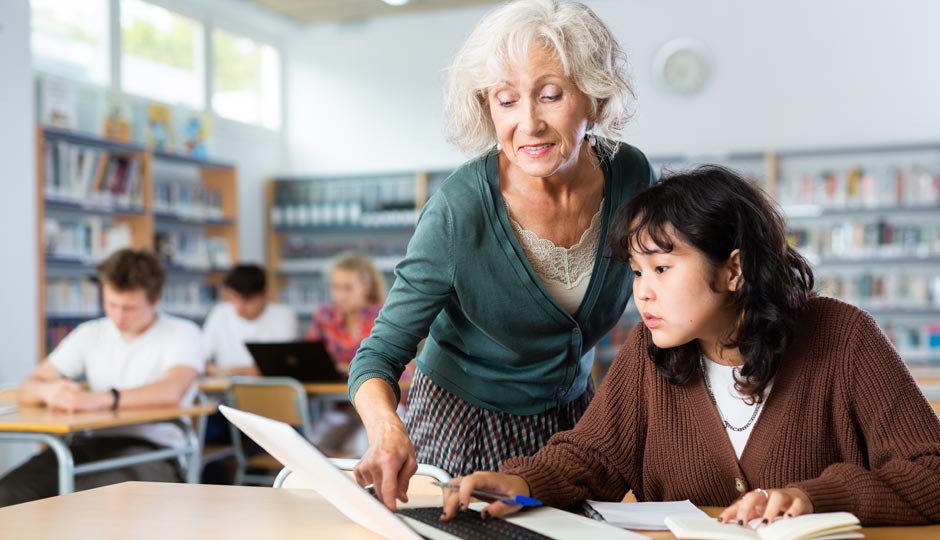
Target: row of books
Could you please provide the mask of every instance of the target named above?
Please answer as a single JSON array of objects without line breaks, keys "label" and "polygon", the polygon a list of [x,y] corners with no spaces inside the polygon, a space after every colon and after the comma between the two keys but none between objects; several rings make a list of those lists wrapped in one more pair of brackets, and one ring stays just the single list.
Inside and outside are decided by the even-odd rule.
[{"label": "row of books", "polygon": [[46,309],[47,317],[69,318],[95,317],[101,314],[100,292],[98,283],[90,278],[50,278],[45,283]]},{"label": "row of books", "polygon": [[940,273],[926,271],[919,273],[902,270],[850,273],[822,273],[817,275],[817,289],[823,294],[834,297],[866,309],[938,309],[937,316],[940,320]]},{"label": "row of books", "polygon": [[406,251],[409,238],[393,237],[382,238],[366,237],[351,239],[329,239],[319,238],[307,235],[288,235],[282,245],[281,257],[286,260],[291,259],[317,259],[330,258],[342,252],[351,251],[368,254],[369,256],[382,257],[396,256],[401,258]]},{"label": "row of books", "polygon": [[159,180],[154,180],[154,210],[169,213],[182,217],[197,219],[219,219],[223,217],[222,210],[222,196],[219,190],[207,188],[199,184],[181,181]]},{"label": "row of books", "polygon": [[303,181],[280,181],[275,186],[275,201],[269,216],[274,227],[344,227],[348,226],[381,227],[413,225],[417,217],[415,206],[415,178],[411,175],[396,175],[392,176],[326,180],[322,179]]},{"label": "row of books", "polygon": [[290,205],[286,207],[272,207],[271,212],[271,221],[275,228],[286,227],[290,228],[321,227],[359,227],[372,228],[395,227],[406,227],[413,226],[417,221],[419,213],[415,209],[393,210],[384,210],[367,212],[362,210],[361,202],[308,205]]},{"label": "row of books", "polygon": [[126,155],[115,155],[101,149],[73,144],[65,141],[49,140],[43,149],[43,171],[44,193],[46,197],[52,200],[74,201],[86,204],[90,203],[136,207],[142,206],[143,201],[139,158],[134,154]]},{"label": "row of books", "polygon": [[777,186],[777,200],[782,205],[818,205],[828,208],[857,208],[925,206],[940,204],[940,172],[920,166],[908,166],[880,169],[864,168],[857,166],[844,170],[829,170],[817,173],[797,173],[783,176]]},{"label": "row of books", "polygon": [[63,221],[53,218],[45,218],[44,223],[44,249],[47,257],[78,260],[89,264],[99,262],[117,250],[131,245],[132,239],[130,227],[124,223],[114,223],[98,216],[87,216],[75,221]]},{"label": "row of books", "polygon": [[215,288],[197,280],[191,281],[169,282],[165,285],[161,298],[161,310],[180,316],[196,319],[204,319],[208,312],[217,300],[217,292]]},{"label": "row of books", "polygon": [[191,270],[206,271],[216,269],[228,269],[232,264],[232,259],[228,244],[224,238],[205,235],[199,232],[179,231],[158,231],[155,236],[154,244],[156,252],[169,267],[178,267]]},{"label": "row of books", "polygon": [[788,233],[791,244],[804,251],[818,257],[846,258],[899,257],[905,256],[920,257],[940,255],[940,221],[913,223],[893,223],[882,220],[877,222],[846,221],[841,223],[821,224],[814,226],[791,227]]},{"label": "row of books", "polygon": [[940,365],[940,319],[935,321],[923,323],[910,321],[906,322],[890,321],[882,325],[883,330],[908,365]]}]

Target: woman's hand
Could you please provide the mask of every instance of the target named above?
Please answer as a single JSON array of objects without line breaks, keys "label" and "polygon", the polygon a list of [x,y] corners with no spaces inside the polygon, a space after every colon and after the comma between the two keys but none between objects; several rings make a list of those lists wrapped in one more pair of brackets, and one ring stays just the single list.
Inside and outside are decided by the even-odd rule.
[{"label": "woman's hand", "polygon": [[781,514],[787,517],[794,517],[800,515],[813,513],[814,509],[813,505],[806,493],[796,488],[766,490],[758,489],[747,493],[720,514],[719,519],[724,523],[735,523],[742,525],[755,518],[763,518],[763,524],[766,525],[770,523]]},{"label": "woman's hand", "polygon": [[357,482],[362,486],[372,484],[379,499],[392,511],[396,511],[396,498],[404,502],[408,501],[407,492],[409,481],[417,469],[415,449],[397,415],[394,422],[389,422],[377,429],[375,433],[370,432],[370,444],[368,449],[354,468],[354,474]]},{"label": "woman's hand", "polygon": [[[471,497],[474,489],[484,489],[504,493],[510,496],[520,495],[529,496],[530,492],[528,484],[521,476],[492,472],[477,472],[469,476],[455,479],[450,483],[460,483],[460,489],[444,489],[442,521],[447,521],[454,518],[458,510],[462,510],[469,507]],[[510,505],[497,501],[485,507],[481,512],[484,518],[503,516],[519,511],[521,506]]]}]

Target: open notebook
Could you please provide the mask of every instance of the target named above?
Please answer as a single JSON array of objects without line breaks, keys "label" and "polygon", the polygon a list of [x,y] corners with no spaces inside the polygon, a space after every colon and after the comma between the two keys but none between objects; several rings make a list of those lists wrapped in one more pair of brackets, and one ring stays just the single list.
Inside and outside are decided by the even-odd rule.
[{"label": "open notebook", "polygon": [[832,512],[798,516],[793,518],[777,519],[768,526],[757,528],[762,520],[758,518],[751,521],[748,528],[742,527],[735,524],[722,524],[710,518],[668,517],[665,521],[670,530],[678,539],[691,540],[834,540],[864,538],[863,534],[857,531],[861,528],[859,521],[853,514],[846,512]]}]

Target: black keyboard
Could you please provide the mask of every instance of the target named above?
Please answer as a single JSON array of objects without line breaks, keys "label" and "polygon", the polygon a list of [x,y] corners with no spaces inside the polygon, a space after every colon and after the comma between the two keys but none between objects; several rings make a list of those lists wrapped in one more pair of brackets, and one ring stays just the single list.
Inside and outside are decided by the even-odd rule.
[{"label": "black keyboard", "polygon": [[470,510],[458,512],[455,518],[447,522],[440,521],[440,517],[443,511],[442,507],[422,507],[420,508],[404,508],[397,511],[399,515],[406,516],[465,540],[485,540],[498,539],[521,540],[553,540],[548,537],[517,525],[495,518],[484,521],[478,511]]}]

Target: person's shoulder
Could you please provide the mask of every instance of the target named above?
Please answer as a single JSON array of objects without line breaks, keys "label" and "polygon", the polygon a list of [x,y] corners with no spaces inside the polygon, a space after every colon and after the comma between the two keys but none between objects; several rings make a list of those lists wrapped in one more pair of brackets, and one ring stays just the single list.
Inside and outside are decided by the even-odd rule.
[{"label": "person's shoulder", "polygon": [[648,167],[648,160],[645,154],[638,148],[625,142],[620,142],[618,148],[610,158],[611,163],[623,166],[637,166]]},{"label": "person's shoulder", "polygon": [[830,328],[837,326],[853,325],[858,320],[870,318],[869,314],[861,308],[834,298],[821,296],[813,296],[808,300],[801,320],[807,321],[817,328]]},{"label": "person's shoulder", "polygon": [[181,336],[194,335],[198,337],[200,333],[200,328],[196,323],[190,320],[164,313],[159,313],[157,323],[160,335],[173,336]]},{"label": "person's shoulder", "polygon": [[270,310],[271,316],[278,318],[292,317],[296,316],[294,308],[285,304],[277,302],[268,302],[266,306],[266,310]]},{"label": "person's shoulder", "polygon": [[97,341],[107,334],[113,325],[107,317],[98,318],[83,322],[76,326],[69,334],[74,339],[87,339]]},{"label": "person's shoulder", "polygon": [[230,302],[219,302],[210,308],[210,309],[206,317],[206,322],[213,320],[227,318],[229,318],[235,314],[234,308]]}]

